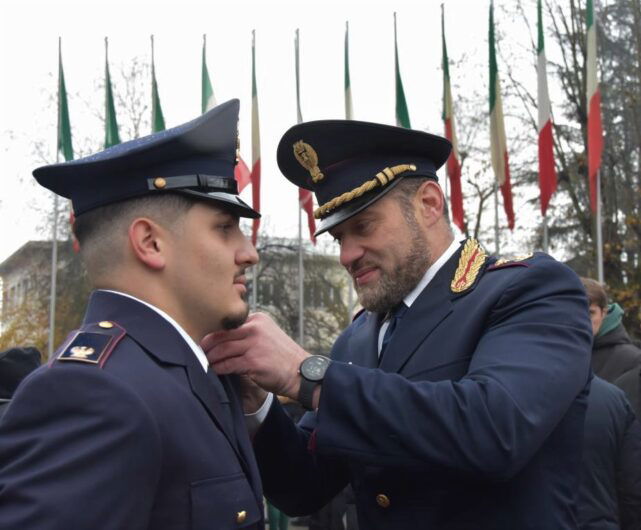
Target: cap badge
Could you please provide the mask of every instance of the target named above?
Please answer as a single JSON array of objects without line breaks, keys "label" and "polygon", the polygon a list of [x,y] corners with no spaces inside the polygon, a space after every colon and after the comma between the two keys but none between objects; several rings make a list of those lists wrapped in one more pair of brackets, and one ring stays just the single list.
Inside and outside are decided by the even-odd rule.
[{"label": "cap badge", "polygon": [[318,156],[314,149],[308,144],[300,140],[294,144],[293,148],[296,159],[310,174],[313,182],[317,183],[325,177],[318,166]]},{"label": "cap badge", "polygon": [[459,259],[459,263],[451,283],[451,291],[454,293],[462,293],[471,287],[475,282],[481,268],[487,259],[487,255],[479,243],[474,239],[468,239],[462,251]]}]

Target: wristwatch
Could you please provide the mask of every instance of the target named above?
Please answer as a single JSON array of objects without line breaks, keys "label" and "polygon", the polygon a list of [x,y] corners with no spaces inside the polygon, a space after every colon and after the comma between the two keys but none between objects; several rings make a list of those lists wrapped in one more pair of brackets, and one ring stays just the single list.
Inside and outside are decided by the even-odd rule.
[{"label": "wristwatch", "polygon": [[328,357],[321,355],[310,355],[300,364],[299,371],[301,378],[298,400],[305,409],[309,410],[313,410],[313,395],[315,387],[322,383],[327,369],[332,362]]}]

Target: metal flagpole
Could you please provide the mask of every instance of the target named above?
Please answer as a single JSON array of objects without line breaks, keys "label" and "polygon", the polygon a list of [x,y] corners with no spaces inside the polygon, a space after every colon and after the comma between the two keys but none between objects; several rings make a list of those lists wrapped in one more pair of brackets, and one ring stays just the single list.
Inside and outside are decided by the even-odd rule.
[{"label": "metal flagpole", "polygon": [[546,213],[543,217],[543,251],[548,254],[549,248],[549,241],[548,228],[547,215]]},{"label": "metal flagpole", "polygon": [[498,256],[500,252],[499,231],[498,196],[498,182],[495,181],[494,187],[495,209],[495,254]]},{"label": "metal flagpole", "polygon": [[601,201],[600,176],[600,169],[598,169],[596,177],[596,198],[597,202],[596,217],[596,234],[597,256],[597,273],[598,281],[603,284],[604,282],[603,254],[602,233]]},{"label": "metal flagpole", "polygon": [[[304,348],[304,265],[303,254],[302,231],[302,211],[303,205],[300,201],[300,192],[299,190],[298,225],[299,272],[298,284],[299,298],[299,344]],[[303,122],[300,104],[299,60],[299,30],[296,28],[295,39],[295,59],[296,81],[297,113],[297,123]]]},{"label": "metal flagpole", "polygon": [[[54,193],[54,198],[52,238],[51,269],[50,299],[49,316],[48,352],[48,358],[51,358],[54,350],[55,330],[56,293],[57,273],[57,243],[58,221],[58,195]],[[59,152],[58,150],[57,158],[56,162],[59,162]]]}]

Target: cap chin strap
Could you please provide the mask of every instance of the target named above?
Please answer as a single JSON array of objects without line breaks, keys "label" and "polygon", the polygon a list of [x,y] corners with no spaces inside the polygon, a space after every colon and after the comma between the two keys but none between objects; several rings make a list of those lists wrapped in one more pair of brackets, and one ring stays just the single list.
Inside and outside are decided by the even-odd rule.
[{"label": "cap chin strap", "polygon": [[377,173],[374,179],[367,181],[358,187],[348,192],[346,192],[322,205],[314,211],[314,217],[318,219],[345,203],[355,199],[378,187],[383,187],[400,174],[409,171],[416,171],[417,167],[413,164],[403,164],[391,167],[387,167],[378,173]]},{"label": "cap chin strap", "polygon": [[218,176],[198,174],[193,175],[189,175],[147,178],[148,189],[151,191],[163,191],[173,189],[180,189],[185,188],[198,189],[204,192],[212,192],[216,191],[234,194],[238,194],[237,184],[236,179]]}]

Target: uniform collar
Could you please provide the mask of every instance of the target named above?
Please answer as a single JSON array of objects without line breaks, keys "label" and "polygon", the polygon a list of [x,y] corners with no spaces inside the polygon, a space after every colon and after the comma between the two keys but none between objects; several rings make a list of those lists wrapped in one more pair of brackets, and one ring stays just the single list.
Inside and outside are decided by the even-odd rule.
[{"label": "uniform collar", "polygon": [[461,243],[455,239],[454,239],[450,245],[445,251],[427,270],[422,278],[416,286],[403,300],[408,309],[412,305],[426,287],[442,267],[456,252],[459,248]]},{"label": "uniform collar", "polygon": [[105,289],[101,289],[98,291],[106,292],[132,299],[148,307],[165,319],[168,323],[172,325],[184,340],[192,351],[205,371],[205,373],[208,369],[209,364],[204,352],[178,323],[169,315],[157,307],[143,300],[126,293],[114,290]]}]

